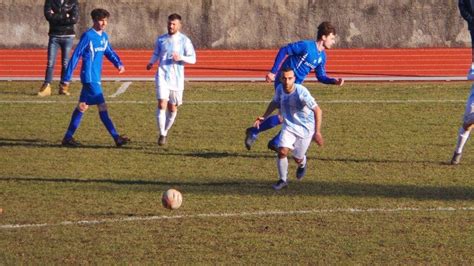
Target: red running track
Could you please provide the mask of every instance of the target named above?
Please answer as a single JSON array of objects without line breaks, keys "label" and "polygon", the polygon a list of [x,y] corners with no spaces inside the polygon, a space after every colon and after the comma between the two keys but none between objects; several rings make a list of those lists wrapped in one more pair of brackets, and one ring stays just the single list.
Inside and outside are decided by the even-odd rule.
[{"label": "red running track", "polygon": [[[328,59],[326,69],[329,76],[340,77],[351,80],[464,80],[471,63],[471,48],[428,48],[426,49],[335,49],[327,51]],[[235,81],[239,80],[258,81],[262,80],[272,65],[277,50],[197,50],[197,64],[186,66],[186,79],[191,80]],[[0,50],[0,80],[42,80],[44,77],[47,53],[46,49],[19,50],[13,49]],[[116,49],[126,67],[126,73],[119,75],[114,67],[108,62],[104,64],[103,77],[107,80],[154,80],[154,71],[147,71],[145,67],[151,56],[152,50],[132,50]],[[55,77],[59,77],[60,71],[59,54],[55,69]],[[78,78],[79,69],[76,69],[74,77]],[[314,74],[310,74],[309,79],[314,81]]]}]

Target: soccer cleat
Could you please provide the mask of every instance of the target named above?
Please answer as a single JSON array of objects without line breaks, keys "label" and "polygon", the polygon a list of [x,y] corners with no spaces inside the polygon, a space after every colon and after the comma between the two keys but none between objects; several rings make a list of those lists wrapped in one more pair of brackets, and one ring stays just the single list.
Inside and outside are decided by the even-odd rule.
[{"label": "soccer cleat", "polygon": [[247,149],[248,150],[250,150],[252,145],[254,144],[257,138],[257,136],[252,133],[253,128],[252,127],[248,127],[250,128],[247,128],[245,133],[246,135],[245,140],[244,142]]},{"label": "soccer cleat", "polygon": [[460,162],[462,155],[461,153],[456,153],[456,151],[453,155],[451,162],[451,165],[458,165]]},{"label": "soccer cleat", "polygon": [[306,173],[307,166],[307,162],[306,165],[303,167],[300,166],[297,168],[296,175],[297,180],[302,180]]},{"label": "soccer cleat", "polygon": [[161,146],[165,145],[166,143],[166,136],[160,135],[158,141],[158,145]]},{"label": "soccer cleat", "polygon": [[69,85],[67,84],[60,83],[58,87],[58,94],[60,95],[64,95],[69,96],[70,94],[68,90],[69,90]]},{"label": "soccer cleat", "polygon": [[126,144],[131,141],[130,138],[129,138],[125,135],[120,135],[115,139],[114,140],[117,147],[120,147]]},{"label": "soccer cleat", "polygon": [[79,147],[82,145],[73,138],[69,138],[69,139],[64,138],[62,141],[62,146],[67,147],[73,147],[71,148]]},{"label": "soccer cleat", "polygon": [[278,191],[279,190],[280,190],[288,186],[288,183],[287,182],[282,180],[281,178],[276,184],[272,185],[273,189]]},{"label": "soccer cleat", "polygon": [[471,68],[468,73],[467,78],[467,80],[469,80],[473,81],[474,79],[474,69],[472,68]]},{"label": "soccer cleat", "polygon": [[40,97],[50,96],[51,94],[51,87],[49,83],[44,83],[37,94]]}]

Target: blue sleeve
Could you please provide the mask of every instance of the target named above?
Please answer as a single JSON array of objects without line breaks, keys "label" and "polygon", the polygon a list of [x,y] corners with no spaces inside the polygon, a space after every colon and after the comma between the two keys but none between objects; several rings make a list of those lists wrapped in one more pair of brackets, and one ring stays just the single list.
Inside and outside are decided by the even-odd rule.
[{"label": "blue sleeve", "polygon": [[82,56],[83,52],[88,48],[89,44],[89,39],[85,33],[81,36],[81,38],[74,51],[69,61],[67,66],[65,75],[64,80],[67,82],[71,81],[72,76],[73,72],[77,66],[79,61]]},{"label": "blue sleeve", "polygon": [[280,68],[281,65],[283,61],[286,57],[288,55],[288,51],[287,46],[283,46],[279,51],[275,59],[275,61],[271,70],[270,71],[271,73],[276,74]]},{"label": "blue sleeve", "polygon": [[326,58],[327,57],[323,56],[322,61],[317,67],[315,70],[316,77],[318,80],[320,82],[324,84],[334,84],[338,81],[336,79],[328,77],[326,74],[325,66],[326,62]]},{"label": "blue sleeve", "polygon": [[107,59],[117,68],[118,68],[121,66],[123,66],[123,64],[120,59],[116,52],[115,52],[110,44],[111,43],[109,43],[104,53]]}]

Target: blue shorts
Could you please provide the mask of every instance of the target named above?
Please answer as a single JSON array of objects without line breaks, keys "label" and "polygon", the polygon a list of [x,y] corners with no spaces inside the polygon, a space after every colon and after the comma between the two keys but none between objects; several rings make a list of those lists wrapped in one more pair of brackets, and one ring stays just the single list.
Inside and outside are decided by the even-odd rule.
[{"label": "blue shorts", "polygon": [[79,100],[79,102],[84,102],[88,105],[96,105],[100,104],[105,103],[105,101],[100,83],[83,83],[83,88],[82,86],[81,94]]}]

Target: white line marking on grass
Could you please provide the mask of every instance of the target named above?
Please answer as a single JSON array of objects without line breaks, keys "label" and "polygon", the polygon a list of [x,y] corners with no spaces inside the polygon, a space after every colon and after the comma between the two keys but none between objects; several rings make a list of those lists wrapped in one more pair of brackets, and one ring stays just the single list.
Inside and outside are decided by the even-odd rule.
[{"label": "white line marking on grass", "polygon": [[115,93],[109,96],[110,98],[114,98],[121,94],[125,93],[130,85],[133,83],[131,82],[126,82],[124,83],[119,87]]},{"label": "white line marking on grass", "polygon": [[269,211],[243,212],[237,213],[214,213],[190,215],[158,216],[131,217],[112,219],[89,220],[73,221],[65,221],[57,223],[25,224],[10,224],[0,225],[0,229],[10,229],[33,228],[59,226],[82,225],[92,225],[108,223],[133,222],[140,221],[148,221],[176,219],[210,218],[246,217],[249,216],[284,216],[293,215],[316,214],[345,213],[385,213],[408,212],[437,212],[474,211],[474,207],[460,207],[456,208],[452,207],[422,208],[396,208],[392,209],[380,208],[372,208],[366,209],[354,208],[322,209],[287,211],[277,211],[279,210]]},{"label": "white line marking on grass", "polygon": [[[465,100],[412,100],[409,99],[405,100],[331,100],[323,101],[325,100],[318,101],[318,103],[333,104],[407,104],[430,103],[465,103]],[[201,101],[185,101],[184,104],[256,104],[269,103],[270,100],[203,100]],[[65,101],[57,100],[59,101],[45,100],[0,100],[0,104],[45,104],[58,103],[62,104],[69,103],[77,103],[77,101]],[[156,101],[108,101],[108,103],[112,104],[116,103],[121,104],[156,104]]]}]

